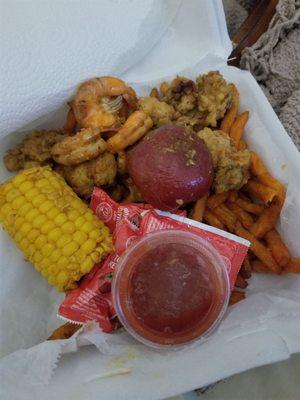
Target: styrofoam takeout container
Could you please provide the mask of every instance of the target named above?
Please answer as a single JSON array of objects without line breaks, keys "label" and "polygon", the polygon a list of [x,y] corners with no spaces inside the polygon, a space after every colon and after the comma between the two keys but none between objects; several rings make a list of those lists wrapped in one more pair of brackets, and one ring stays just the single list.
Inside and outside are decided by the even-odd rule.
[{"label": "styrofoam takeout container", "polygon": [[[54,327],[60,324],[55,318],[55,308],[61,299],[22,257],[12,241],[5,232],[0,231],[1,274],[0,293],[1,315],[0,347],[2,355],[9,354],[0,360],[1,399],[51,399],[55,398],[91,400],[95,399],[159,399],[194,389],[247,369],[285,359],[293,353],[300,352],[300,277],[295,275],[273,276],[254,274],[250,281],[246,300],[229,308],[227,314],[218,329],[206,342],[192,348],[170,353],[149,349],[131,339],[124,331],[109,335],[93,330],[66,341],[40,343]],[[177,74],[183,74],[193,77],[202,72],[217,69],[229,80],[236,84],[240,93],[240,111],[249,110],[250,116],[245,135],[250,147],[259,153],[274,176],[288,185],[287,198],[278,227],[294,256],[300,256],[299,240],[300,234],[300,156],[253,77],[248,73],[226,65],[226,60],[231,50],[221,1],[185,0],[181,5],[174,20],[160,40],[146,56],[121,76],[136,88],[139,94],[147,94],[151,86]],[[61,108],[50,114],[41,114],[39,119],[23,127],[21,131],[34,127],[53,127],[62,125],[65,109]],[[11,133],[0,140],[1,157],[8,147],[20,140],[20,133]],[[0,169],[1,181],[9,177],[2,163]],[[29,72],[27,84],[29,88],[31,76]],[[71,82],[70,89],[75,86],[79,82]],[[51,95],[51,111],[55,110]],[[48,79],[55,79],[50,70]],[[81,81],[91,76],[81,76]],[[45,40],[44,36],[36,40]],[[57,105],[61,104],[58,96]]]}]

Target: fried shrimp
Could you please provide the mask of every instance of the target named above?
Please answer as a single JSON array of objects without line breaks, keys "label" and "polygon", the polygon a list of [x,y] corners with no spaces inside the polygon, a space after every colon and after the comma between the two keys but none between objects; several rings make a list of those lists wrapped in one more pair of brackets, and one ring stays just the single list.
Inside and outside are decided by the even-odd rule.
[{"label": "fried shrimp", "polygon": [[107,76],[105,77],[93,78],[80,85],[76,94],[73,100],[70,104],[74,113],[77,123],[84,128],[100,128],[103,130],[108,130],[111,128],[119,127],[127,118],[130,112],[136,109],[137,100],[135,91],[126,85],[124,81],[114,77]]},{"label": "fried shrimp", "polygon": [[94,128],[87,129],[83,128],[74,136],[67,137],[63,140],[53,146],[51,150],[51,154],[53,158],[57,163],[65,165],[75,165],[92,159],[96,157],[105,151],[107,147],[105,140],[101,138],[101,130]]}]

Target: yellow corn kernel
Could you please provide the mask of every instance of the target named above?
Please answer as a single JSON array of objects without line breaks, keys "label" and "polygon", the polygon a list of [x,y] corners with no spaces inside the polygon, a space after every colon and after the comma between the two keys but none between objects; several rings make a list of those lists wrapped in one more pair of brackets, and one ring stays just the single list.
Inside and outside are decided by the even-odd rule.
[{"label": "yellow corn kernel", "polygon": [[25,222],[20,226],[19,231],[23,236],[27,236],[27,235],[30,231],[31,230],[31,226],[30,223],[26,222]]},{"label": "yellow corn kernel", "polygon": [[45,213],[45,214],[50,210],[53,205],[53,202],[49,200],[46,200],[45,202],[40,205],[39,209],[41,213]]},{"label": "yellow corn kernel", "polygon": [[39,214],[38,210],[34,209],[31,209],[25,216],[25,220],[29,222],[31,222],[35,220],[40,214]]},{"label": "yellow corn kernel", "polygon": [[60,176],[59,176],[48,167],[37,167],[22,171],[15,177],[0,186],[0,221],[13,237],[23,251],[26,258],[33,262],[36,269],[52,284],[56,286],[57,290],[70,290],[76,287],[76,282],[93,268],[94,263],[99,261],[113,249],[111,236],[103,224],[93,213],[86,204],[82,202]]},{"label": "yellow corn kernel", "polygon": [[66,246],[70,241],[71,243],[72,237],[69,235],[64,234],[57,240],[56,244],[58,248],[62,248]]},{"label": "yellow corn kernel", "polygon": [[90,221],[86,221],[80,228],[80,230],[86,233],[88,233],[92,231],[94,227],[93,223]]},{"label": "yellow corn kernel", "polygon": [[48,239],[51,241],[57,242],[60,237],[62,236],[62,232],[60,228],[56,227],[58,228],[56,228],[52,230],[48,233]]},{"label": "yellow corn kernel", "polygon": [[54,250],[53,250],[51,254],[49,256],[50,260],[54,263],[61,257],[61,251],[60,249],[56,249]]},{"label": "yellow corn kernel", "polygon": [[[26,198],[23,196],[19,196],[17,197],[13,200],[11,204],[13,208],[18,210],[26,201]],[[8,205],[8,203],[5,204]]]},{"label": "yellow corn kernel", "polygon": [[86,253],[88,254],[88,253],[92,252],[95,248],[97,244],[95,240],[91,239],[88,239],[86,242],[81,245],[81,249]]},{"label": "yellow corn kernel", "polygon": [[81,230],[81,226],[85,223],[85,219],[84,216],[82,216],[78,217],[75,221],[75,226],[76,228]]},{"label": "yellow corn kernel", "polygon": [[61,228],[64,233],[68,233],[70,234],[74,233],[76,228],[73,222],[71,221],[67,221],[69,222],[65,222],[61,227]]},{"label": "yellow corn kernel", "polygon": [[54,229],[55,229],[55,224],[51,221],[47,221],[42,225],[41,229],[41,233],[46,234],[47,234]]},{"label": "yellow corn kernel", "polygon": [[62,254],[65,256],[70,256],[75,252],[78,250],[79,246],[76,242],[71,242],[67,244],[62,248]]},{"label": "yellow corn kernel", "polygon": [[34,198],[39,195],[39,193],[38,189],[34,188],[31,189],[25,193],[25,196],[27,200],[30,200]]},{"label": "yellow corn kernel", "polygon": [[19,187],[20,192],[24,193],[24,194],[28,191],[33,188],[33,186],[32,182],[31,182],[27,180],[23,182],[22,182]]},{"label": "yellow corn kernel", "polygon": [[85,233],[81,231],[76,231],[73,236],[73,240],[80,245],[84,243],[88,238],[88,235]]},{"label": "yellow corn kernel", "polygon": [[23,216],[27,215],[30,210],[32,209],[32,205],[30,203],[26,203],[22,205],[18,211],[18,215]]},{"label": "yellow corn kernel", "polygon": [[91,259],[87,258],[88,259],[85,259],[81,265],[80,270],[81,268],[81,272],[85,274],[86,273],[90,271],[91,270],[95,263]]},{"label": "yellow corn kernel", "polygon": [[41,249],[43,245],[47,243],[47,237],[44,235],[39,235],[35,241],[36,242],[34,242],[37,248],[40,249]]},{"label": "yellow corn kernel", "polygon": [[58,226],[60,226],[64,224],[67,220],[67,216],[65,214],[61,213],[59,213],[54,219],[54,223]]},{"label": "yellow corn kernel", "polygon": [[40,232],[36,229],[31,229],[27,236],[28,240],[31,240],[29,241],[34,242],[36,239],[40,234]]},{"label": "yellow corn kernel", "polygon": [[54,207],[52,207],[46,214],[47,218],[51,219],[49,220],[54,220],[54,219],[60,212],[58,208]]}]

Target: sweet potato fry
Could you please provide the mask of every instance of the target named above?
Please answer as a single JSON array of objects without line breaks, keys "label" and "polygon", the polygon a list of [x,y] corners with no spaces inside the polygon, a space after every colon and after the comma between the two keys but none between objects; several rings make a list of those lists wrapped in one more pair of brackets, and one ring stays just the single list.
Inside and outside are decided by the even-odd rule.
[{"label": "sweet potato fry", "polygon": [[252,260],[251,266],[253,271],[259,273],[268,273],[272,272],[262,261],[258,260],[254,260],[253,262]]},{"label": "sweet potato fry", "polygon": [[230,193],[228,191],[226,192],[220,193],[211,195],[207,200],[207,206],[211,209],[213,209],[217,207],[226,201],[229,196]]},{"label": "sweet potato fry", "polygon": [[240,288],[245,289],[248,285],[247,281],[243,278],[241,274],[239,273],[237,276],[235,283],[235,287],[236,287]]},{"label": "sweet potato fry", "polygon": [[261,238],[274,227],[278,218],[279,217],[282,205],[280,200],[276,197],[268,207],[264,210],[255,223],[251,226],[250,231],[256,238]]},{"label": "sweet potato fry", "polygon": [[257,258],[265,264],[270,270],[271,271],[278,274],[281,272],[281,268],[277,263],[273,257],[269,249],[263,244],[258,240],[256,238],[254,235],[245,229],[244,229],[240,223],[237,223],[236,226],[235,233],[240,236],[246,239],[251,242],[250,248]]},{"label": "sweet potato fry", "polygon": [[242,198],[242,194],[241,193],[237,200],[236,199],[236,204],[244,210],[251,214],[260,215],[264,209],[265,208],[264,205],[260,204],[257,204],[252,202],[246,198]]},{"label": "sweet potato fry", "polygon": [[242,224],[246,229],[251,229],[249,228],[253,225],[254,221],[253,217],[248,212],[244,210],[235,203],[231,202],[227,202],[226,205],[235,215],[237,218]]},{"label": "sweet potato fry", "polygon": [[230,133],[229,133],[231,138],[234,142],[237,149],[238,149],[239,143],[242,137],[244,130],[244,128],[248,120],[249,116],[249,113],[247,110],[238,116],[236,118],[230,129]]},{"label": "sweet potato fry", "polygon": [[247,149],[247,145],[245,141],[242,139],[239,141],[238,148],[238,150],[241,151]]},{"label": "sweet potato fry", "polygon": [[265,203],[269,203],[273,200],[277,193],[277,190],[273,188],[267,186],[257,181],[250,179],[247,183],[247,184],[243,186],[243,189],[251,195],[252,195]]},{"label": "sweet potato fry", "polygon": [[74,113],[72,109],[73,108],[70,108],[67,114],[67,116],[65,124],[63,128],[63,131],[70,135],[73,133],[74,133],[76,126],[76,122],[77,124]]},{"label": "sweet potato fry", "polygon": [[82,325],[76,324],[71,323],[67,322],[53,331],[53,333],[49,336],[47,340],[52,340],[67,339],[73,335],[76,331],[80,329]]},{"label": "sweet potato fry", "polygon": [[233,124],[236,117],[238,111],[239,101],[239,94],[237,89],[235,85],[231,83],[232,96],[233,96],[232,100],[232,104],[230,108],[227,111],[221,123],[220,128],[223,131],[229,134],[232,124]]},{"label": "sweet potato fry", "polygon": [[152,88],[152,89],[150,93],[150,97],[154,97],[159,100],[160,100],[160,96],[158,91],[157,88]]},{"label": "sweet potato fry", "polygon": [[240,270],[240,275],[245,279],[249,279],[251,276],[251,266],[248,254],[245,258]]},{"label": "sweet potato fry", "polygon": [[284,268],[282,272],[285,273],[289,273],[300,274],[300,258],[291,258],[287,265]]},{"label": "sweet potato fry", "polygon": [[231,296],[230,294],[229,305],[232,305],[244,299],[245,299],[245,293],[238,291],[232,291]]},{"label": "sweet potato fry", "polygon": [[276,230],[277,229],[272,229],[265,235],[265,239],[268,246],[271,251],[274,258],[278,264],[282,267],[283,267],[288,264],[289,260],[290,262],[291,257],[290,253],[287,247],[283,241],[280,235]]},{"label": "sweet potato fry", "polygon": [[251,152],[251,157],[250,172],[256,177],[258,181],[265,185],[277,190],[277,194],[280,195],[281,192],[285,190],[283,185],[276,179],[270,174],[263,162],[260,158],[255,152]]},{"label": "sweet potato fry", "polygon": [[210,225],[220,229],[223,230],[225,229],[224,225],[211,211],[207,210],[205,210],[203,216],[203,220]]},{"label": "sweet potato fry", "polygon": [[238,198],[238,192],[235,190],[230,190],[229,193],[228,200],[232,202],[236,202],[236,201]]},{"label": "sweet potato fry", "polygon": [[234,232],[237,219],[235,215],[231,212],[228,207],[223,204],[221,204],[221,205],[213,210],[213,212],[222,223],[227,227],[230,232]]},{"label": "sweet potato fry", "polygon": [[193,207],[191,215],[191,218],[197,221],[201,222],[203,219],[203,215],[205,210],[208,194],[197,200]]}]

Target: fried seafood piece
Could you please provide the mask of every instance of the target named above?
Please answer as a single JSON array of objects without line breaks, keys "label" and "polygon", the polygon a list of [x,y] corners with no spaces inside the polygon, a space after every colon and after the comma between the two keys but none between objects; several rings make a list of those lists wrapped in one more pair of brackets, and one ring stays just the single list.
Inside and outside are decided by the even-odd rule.
[{"label": "fried seafood piece", "polygon": [[232,99],[232,88],[216,70],[207,74],[198,76],[195,82],[187,78],[178,76],[168,86],[162,99],[166,103],[173,106],[176,112],[176,123],[186,126],[191,126],[199,129],[206,126],[217,127],[217,121],[224,116],[226,109],[230,107]]},{"label": "fried seafood piece", "polygon": [[218,120],[224,117],[226,110],[230,107],[232,100],[232,90],[230,84],[227,84],[221,74],[217,71],[212,71],[207,74],[203,75],[199,75],[196,80],[198,89],[198,110],[204,121],[204,126],[209,126],[216,127]]},{"label": "fried seafood piece", "polygon": [[56,167],[56,172],[60,173],[66,181],[78,195],[88,198],[91,196],[94,186],[110,185],[114,183],[117,171],[117,166],[115,158],[113,154],[109,152],[105,152],[92,160],[84,162],[75,166],[68,166],[60,165]]},{"label": "fried seafood piece", "polygon": [[195,110],[197,108],[198,92],[195,82],[187,78],[183,77],[177,76],[170,84],[162,100],[168,104],[172,105],[177,112],[184,115],[191,111]]},{"label": "fried seafood piece", "polygon": [[6,155],[4,157],[4,163],[8,171],[14,172],[23,169],[52,163],[51,149],[53,145],[62,141],[66,136],[61,132],[52,130],[50,131],[42,130],[40,131],[34,131],[26,136],[24,140],[13,148],[8,150]]},{"label": "fried seafood piece", "polygon": [[109,76],[104,76],[91,79],[85,82],[80,85],[74,98],[70,103],[70,105],[74,113],[77,123],[84,128],[100,128],[103,130],[108,130],[111,128],[120,127],[128,117],[130,113],[136,109],[137,101],[135,91],[130,87],[125,84],[125,82],[117,78]]},{"label": "fried seafood piece", "polygon": [[250,152],[247,150],[239,151],[235,148],[234,144],[228,135],[222,131],[216,130],[212,130],[209,128],[205,128],[197,133],[197,134],[206,144],[212,156],[215,171],[215,175],[213,185],[214,189],[218,193],[224,192],[230,190],[238,190],[249,180],[250,156]]},{"label": "fried seafood piece", "polygon": [[53,158],[57,163],[65,165],[75,165],[92,159],[96,157],[107,149],[107,145],[105,141],[101,136],[100,130],[96,128],[83,128],[73,136],[69,136],[65,138],[61,142],[57,143],[53,146],[51,150],[51,154]]},{"label": "fried seafood piece", "polygon": [[170,123],[174,119],[175,111],[172,105],[170,105],[163,101],[158,100],[156,97],[152,97],[143,97],[139,99],[139,109],[145,112],[152,120],[154,125],[157,127]]}]

